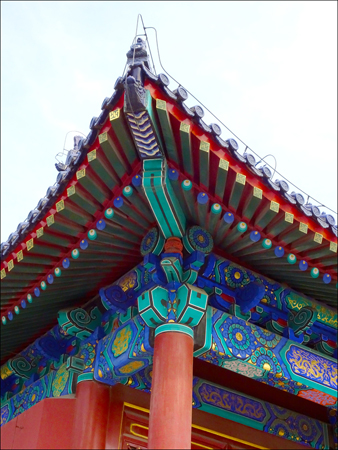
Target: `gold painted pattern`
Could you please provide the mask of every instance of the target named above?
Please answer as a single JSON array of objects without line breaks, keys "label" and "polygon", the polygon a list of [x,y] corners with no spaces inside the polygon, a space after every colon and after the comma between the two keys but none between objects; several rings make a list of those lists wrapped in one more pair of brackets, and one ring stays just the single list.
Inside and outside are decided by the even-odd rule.
[{"label": "gold painted pattern", "polygon": [[55,397],[59,397],[64,389],[66,385],[67,381],[69,377],[69,371],[67,370],[66,363],[65,363],[60,366],[60,367],[57,372],[54,380],[52,384],[52,388],[53,396]]},{"label": "gold painted pattern", "polygon": [[333,242],[330,242],[330,251],[337,253],[337,243]]},{"label": "gold painted pattern", "polygon": [[56,211],[58,212],[63,210],[64,208],[64,200],[60,200],[60,201],[56,203]]},{"label": "gold painted pattern", "polygon": [[323,235],[320,235],[322,234],[316,232],[314,237],[314,241],[320,244],[321,244],[323,239]]},{"label": "gold painted pattern", "polygon": [[136,285],[137,281],[137,277],[135,272],[132,272],[123,277],[119,280],[118,284],[122,289],[124,292],[128,290],[133,288]]},{"label": "gold painted pattern", "polygon": [[2,380],[3,378],[3,380],[10,376],[13,373],[8,366],[6,362],[2,367],[1,365],[0,374]]},{"label": "gold painted pattern", "polygon": [[89,162],[90,162],[96,159],[96,149],[93,150],[87,154],[88,163]]},{"label": "gold painted pattern", "polygon": [[43,227],[42,227],[38,229],[36,233],[37,233],[37,238],[40,238],[43,234]]},{"label": "gold painted pattern", "polygon": [[180,125],[180,131],[188,133],[190,132],[190,125],[187,124],[182,122]]},{"label": "gold painted pattern", "polygon": [[30,251],[33,247],[34,245],[33,238],[31,239],[26,242],[27,250]]},{"label": "gold painted pattern", "polygon": [[198,390],[202,400],[208,404],[233,412],[233,413],[248,417],[251,419],[261,421],[265,418],[266,414],[262,406],[259,402],[252,399],[248,399],[237,394],[237,402],[235,401],[235,397],[233,394],[226,391],[215,386],[207,385],[204,382]]},{"label": "gold painted pattern", "polygon": [[19,263],[22,259],[23,261],[23,252],[21,249],[17,254],[17,260]]},{"label": "gold painted pattern", "polygon": [[296,374],[321,384],[329,387],[333,389],[337,389],[337,366],[334,362],[312,353],[294,345],[291,345],[289,349],[286,353],[286,357],[290,365],[292,371]]},{"label": "gold painted pattern", "polygon": [[68,197],[69,197],[74,194],[75,194],[75,186],[74,185],[70,186],[67,190],[67,193]]},{"label": "gold painted pattern", "polygon": [[303,233],[307,234],[308,230],[308,225],[304,223],[300,222],[299,225],[299,231]]},{"label": "gold painted pattern", "polygon": [[290,213],[286,212],[285,215],[285,222],[291,223],[292,224],[294,220],[294,215]]},{"label": "gold painted pattern", "polygon": [[224,170],[228,171],[229,167],[229,162],[223,159],[220,159],[219,164],[219,168],[223,169]]},{"label": "gold painted pattern", "polygon": [[120,372],[126,374],[133,372],[136,370],[137,370],[144,366],[144,363],[141,361],[132,361],[125,366],[119,369]]},{"label": "gold painted pattern", "polygon": [[85,168],[82,169],[76,172],[76,177],[78,180],[84,177],[85,177],[85,172],[86,174]]},{"label": "gold painted pattern", "polygon": [[5,278],[6,277],[6,273],[5,269],[1,269],[1,279]]},{"label": "gold painted pattern", "polygon": [[110,112],[109,117],[110,121],[112,121],[118,119],[120,116],[120,109],[118,108],[115,110]]},{"label": "gold painted pattern", "polygon": [[54,222],[54,214],[53,214],[49,216],[48,216],[46,220],[47,222],[48,227],[52,225]]},{"label": "gold painted pattern", "polygon": [[157,99],[156,102],[156,108],[161,110],[165,110],[166,112],[166,102],[163,100]]},{"label": "gold painted pattern", "polygon": [[13,259],[9,261],[8,264],[8,271],[10,271],[14,268],[14,264]]},{"label": "gold painted pattern", "polygon": [[205,141],[202,141],[201,140],[199,149],[202,151],[209,152],[210,148],[210,144],[209,143]]},{"label": "gold painted pattern", "polygon": [[108,136],[107,132],[105,132],[99,135],[99,143],[101,144],[107,141],[108,141]]},{"label": "gold painted pattern", "polygon": [[337,328],[337,314],[336,312],[316,303],[309,300],[296,295],[296,294],[291,292],[286,298],[286,300],[290,308],[293,310],[299,311],[301,309],[305,306],[310,306],[315,309],[316,315],[316,319],[321,322],[329,325],[333,327]]},{"label": "gold painted pattern", "polygon": [[277,213],[279,212],[279,207],[280,207],[279,203],[272,201],[271,200],[270,206],[270,210]]},{"label": "gold painted pattern", "polygon": [[240,184],[245,185],[246,181],[246,176],[242,174],[238,173],[236,175],[236,182]]},{"label": "gold painted pattern", "polygon": [[125,327],[117,333],[112,346],[112,351],[115,357],[117,357],[122,354],[128,349],[129,343],[132,337],[132,331],[129,325]]},{"label": "gold painted pattern", "polygon": [[258,187],[254,187],[253,192],[253,196],[257,198],[262,199],[262,195],[263,191],[259,188]]}]

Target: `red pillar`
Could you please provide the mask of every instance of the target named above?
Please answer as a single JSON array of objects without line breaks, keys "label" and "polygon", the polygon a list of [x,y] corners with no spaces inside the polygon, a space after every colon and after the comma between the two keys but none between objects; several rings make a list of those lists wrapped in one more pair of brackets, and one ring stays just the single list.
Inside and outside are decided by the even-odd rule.
[{"label": "red pillar", "polygon": [[110,390],[109,386],[93,381],[84,381],[77,384],[76,394],[75,413],[73,431],[73,444],[72,448],[77,449],[105,449],[108,414],[109,410]]},{"label": "red pillar", "polygon": [[192,402],[193,362],[193,338],[187,334],[174,331],[168,331],[156,335],[154,345],[153,369],[150,408],[148,448],[155,449],[191,449]]}]

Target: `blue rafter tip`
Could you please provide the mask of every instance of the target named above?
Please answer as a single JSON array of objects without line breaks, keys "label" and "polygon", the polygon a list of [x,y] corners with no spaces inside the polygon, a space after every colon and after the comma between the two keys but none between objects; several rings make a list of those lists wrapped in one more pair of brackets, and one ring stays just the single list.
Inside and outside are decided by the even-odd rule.
[{"label": "blue rafter tip", "polygon": [[283,257],[285,252],[283,247],[279,246],[275,248],[274,252],[276,257]]},{"label": "blue rafter tip", "polygon": [[96,224],[96,228],[101,231],[105,229],[106,227],[106,221],[105,223],[104,219],[100,219]]},{"label": "blue rafter tip", "polygon": [[299,269],[303,271],[306,271],[308,268],[308,264],[305,260],[301,260],[299,263]]},{"label": "blue rafter tip", "polygon": [[202,192],[198,194],[197,199],[198,203],[201,204],[205,204],[207,203],[209,198],[207,194]]},{"label": "blue rafter tip", "polygon": [[84,240],[81,240],[80,244],[80,248],[83,250],[87,249],[89,244],[87,240],[86,239],[82,239]]},{"label": "blue rafter tip", "polygon": [[254,242],[258,242],[260,240],[261,236],[261,234],[257,231],[252,231],[250,234],[250,240]]},{"label": "blue rafter tip", "polygon": [[40,292],[39,288],[34,288],[34,294],[37,298],[38,297],[40,296]]},{"label": "blue rafter tip", "polygon": [[169,169],[168,172],[168,176],[170,180],[177,180],[179,175],[177,170],[173,169]]},{"label": "blue rafter tip", "polygon": [[62,262],[62,266],[66,269],[70,266],[70,262],[68,258],[64,258]]},{"label": "blue rafter tip", "polygon": [[124,202],[123,203],[123,199],[120,195],[119,197],[115,198],[113,202],[114,206],[118,208],[122,207]]},{"label": "blue rafter tip", "polygon": [[325,273],[323,277],[323,281],[325,284],[329,284],[330,283],[332,279],[330,274],[326,273]]},{"label": "blue rafter tip", "polygon": [[228,212],[229,213],[225,213],[223,217],[223,221],[228,224],[231,224],[234,220],[234,215],[232,213]]},{"label": "blue rafter tip", "polygon": [[142,177],[139,175],[135,175],[132,179],[132,183],[134,187],[139,187],[142,183]]}]

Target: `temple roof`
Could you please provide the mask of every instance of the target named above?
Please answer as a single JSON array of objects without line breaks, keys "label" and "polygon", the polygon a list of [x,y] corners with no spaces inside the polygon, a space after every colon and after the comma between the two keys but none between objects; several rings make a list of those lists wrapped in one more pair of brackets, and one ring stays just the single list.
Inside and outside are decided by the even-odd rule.
[{"label": "temple roof", "polygon": [[[1,246],[1,312],[3,324],[7,322],[2,332],[2,358],[17,351],[53,324],[60,309],[84,303],[94,297],[100,288],[116,280],[142,260],[139,249],[142,238],[156,222],[142,189],[141,160],[135,139],[128,125],[124,109],[127,76],[117,78],[112,96],[104,99],[100,114],[91,120],[89,133],[85,139],[75,139],[74,149],[68,156],[65,167],[59,167],[56,182],[48,188],[45,196]],[[222,140],[220,127],[215,124],[207,125],[203,120],[204,111],[199,105],[189,109],[185,104],[188,94],[182,86],[171,92],[168,78],[165,74],[153,75],[142,56],[137,59],[130,52],[129,67],[140,67],[145,88],[149,91],[159,138],[162,142],[169,169],[168,174],[173,189],[189,223],[202,225],[211,233],[216,244],[214,252],[263,275],[286,285],[303,295],[330,306],[337,306],[337,227],[333,217],[306,203],[302,193],[290,192],[286,180],[273,181],[271,171],[267,165],[257,166],[254,156],[248,153],[241,154],[234,139]]]}]

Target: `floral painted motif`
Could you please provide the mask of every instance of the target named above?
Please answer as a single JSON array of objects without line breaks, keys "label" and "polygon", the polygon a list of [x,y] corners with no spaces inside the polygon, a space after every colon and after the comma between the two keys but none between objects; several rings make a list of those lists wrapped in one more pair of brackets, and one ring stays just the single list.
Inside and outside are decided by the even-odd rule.
[{"label": "floral painted motif", "polygon": [[61,366],[58,370],[52,385],[52,390],[54,398],[55,397],[59,397],[64,389],[66,385],[67,381],[69,377],[69,371],[67,370],[66,363],[65,363],[61,365]]},{"label": "floral painted motif", "polygon": [[221,333],[227,344],[228,348],[233,355],[239,358],[244,359],[248,358],[252,353],[255,348],[255,338],[250,327],[246,325],[244,321],[235,317],[228,317],[223,324],[221,328]]},{"label": "floral painted motif", "polygon": [[112,351],[115,357],[117,357],[124,353],[128,348],[130,340],[132,339],[132,331],[129,325],[126,326],[119,331],[117,333],[112,346]]},{"label": "floral painted motif", "polygon": [[328,406],[336,404],[337,400],[337,398],[328,394],[319,391],[315,389],[311,389],[307,390],[301,390],[298,394],[298,396],[306,399],[319,404],[326,406]]},{"label": "floral painted motif", "polygon": [[249,271],[245,271],[236,266],[232,264],[230,264],[224,268],[225,283],[230,287],[233,288],[237,288],[242,287],[250,283],[253,279],[250,272]]},{"label": "floral painted motif", "polygon": [[281,368],[277,359],[270,349],[266,350],[263,346],[255,351],[251,358],[251,362],[258,367],[267,371],[271,371],[278,376],[282,376]]}]

